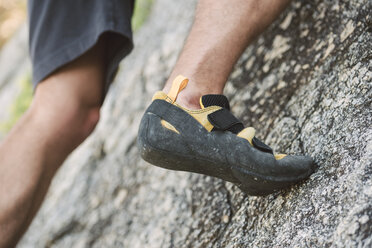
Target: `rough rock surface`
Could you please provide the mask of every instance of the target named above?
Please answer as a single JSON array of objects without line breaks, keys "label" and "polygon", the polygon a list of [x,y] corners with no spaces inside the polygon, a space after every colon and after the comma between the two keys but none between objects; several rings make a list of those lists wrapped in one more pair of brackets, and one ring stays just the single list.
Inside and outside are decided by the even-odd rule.
[{"label": "rough rock surface", "polygon": [[258,136],[278,151],[312,155],[319,166],[318,171],[307,181],[283,192],[265,197],[250,197],[231,184],[216,179],[189,173],[169,171],[151,166],[139,158],[136,142],[136,134],[141,115],[156,90],[160,89],[177,57],[192,21],[196,1],[156,0],[148,21],[136,35],[136,50],[123,62],[119,75],[106,100],[102,120],[96,131],[68,160],[55,179],[44,205],[18,247],[258,247],[372,247],[372,154],[371,19],[372,8],[369,0],[322,1],[318,0],[294,1],[286,12],[256,41],[244,53],[231,76],[225,93],[231,100],[233,112],[248,125],[258,128]]}]

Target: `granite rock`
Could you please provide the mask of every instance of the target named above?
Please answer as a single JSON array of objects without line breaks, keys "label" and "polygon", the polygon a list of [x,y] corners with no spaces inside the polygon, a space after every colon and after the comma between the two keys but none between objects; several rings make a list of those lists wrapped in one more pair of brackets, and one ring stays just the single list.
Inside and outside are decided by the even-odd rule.
[{"label": "granite rock", "polygon": [[136,49],[123,63],[102,110],[102,119],[93,135],[70,156],[55,178],[44,204],[18,247],[240,247],[372,247],[372,156],[371,17],[372,9],[370,0],[314,0],[294,1],[275,23],[247,48],[237,64],[224,92],[231,101],[232,111],[248,126],[254,126],[258,131],[257,136],[279,152],[310,155],[314,158],[319,168],[308,180],[285,191],[264,197],[250,197],[233,185],[214,178],[183,172],[169,171],[149,165],[140,158],[136,145],[137,130],[141,117],[153,94],[166,80],[179,53],[192,21],[196,1],[156,0],[148,20],[135,35]]}]

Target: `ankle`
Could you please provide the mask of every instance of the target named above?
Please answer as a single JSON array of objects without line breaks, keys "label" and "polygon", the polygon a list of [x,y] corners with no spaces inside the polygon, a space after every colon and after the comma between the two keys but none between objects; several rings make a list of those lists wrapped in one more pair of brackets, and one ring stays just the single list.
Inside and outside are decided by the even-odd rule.
[{"label": "ankle", "polygon": [[176,102],[183,107],[187,108],[188,109],[192,109],[196,110],[201,108],[200,103],[200,99],[203,95],[212,94],[222,94],[222,90],[212,89],[205,89],[194,85],[189,83],[184,90],[181,91],[178,95]]},{"label": "ankle", "polygon": [[188,109],[199,109],[201,108],[200,103],[200,98],[202,95],[202,93],[200,92],[189,89],[186,88],[186,89],[180,92],[177,98],[176,102],[180,105]]},{"label": "ankle", "polygon": [[201,108],[200,103],[200,98],[205,95],[210,94],[223,94],[222,90],[212,89],[202,89],[190,87],[191,88],[186,87],[183,91],[180,92],[177,98],[176,102],[180,105],[186,108],[191,109],[199,109]]},{"label": "ankle", "polygon": [[[200,99],[203,95],[210,94],[222,94],[224,85],[224,83],[218,83],[216,79],[196,79],[191,76],[187,85],[183,90],[179,92],[176,102],[180,105],[186,108],[191,109],[201,109],[200,103]],[[173,81],[175,77],[171,76],[168,80],[163,90],[164,92],[168,94],[171,88]]]}]

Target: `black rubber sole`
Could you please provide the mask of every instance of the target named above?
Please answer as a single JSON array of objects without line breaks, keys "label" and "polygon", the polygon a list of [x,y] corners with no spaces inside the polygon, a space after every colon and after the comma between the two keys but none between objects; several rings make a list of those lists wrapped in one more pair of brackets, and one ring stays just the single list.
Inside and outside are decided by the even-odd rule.
[{"label": "black rubber sole", "polygon": [[[229,132],[207,132],[204,127],[185,111],[165,101],[155,100],[147,110],[142,119],[139,130],[138,139],[138,145],[142,158],[152,164],[163,168],[198,173],[222,179],[234,183],[249,195],[266,195],[287,187],[305,179],[314,172],[315,167],[309,157],[294,157],[276,161],[272,154],[262,152],[254,148],[245,140]],[[174,126],[179,133],[170,130],[161,126],[161,120],[165,120]]]}]

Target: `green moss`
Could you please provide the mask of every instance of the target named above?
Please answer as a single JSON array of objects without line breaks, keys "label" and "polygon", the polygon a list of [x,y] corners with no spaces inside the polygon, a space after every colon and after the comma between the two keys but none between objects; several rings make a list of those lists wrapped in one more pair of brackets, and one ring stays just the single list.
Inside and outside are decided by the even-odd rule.
[{"label": "green moss", "polygon": [[135,4],[134,13],[132,19],[132,26],[134,31],[136,31],[140,28],[147,18],[151,10],[151,5],[152,7],[153,0],[136,0]]},{"label": "green moss", "polygon": [[26,75],[28,76],[25,76],[18,81],[19,85],[20,89],[21,89],[19,93],[12,104],[9,110],[10,112],[10,118],[6,121],[2,123],[0,123],[0,132],[7,133],[24,113],[28,108],[32,100],[32,95],[33,93],[30,74]]}]

